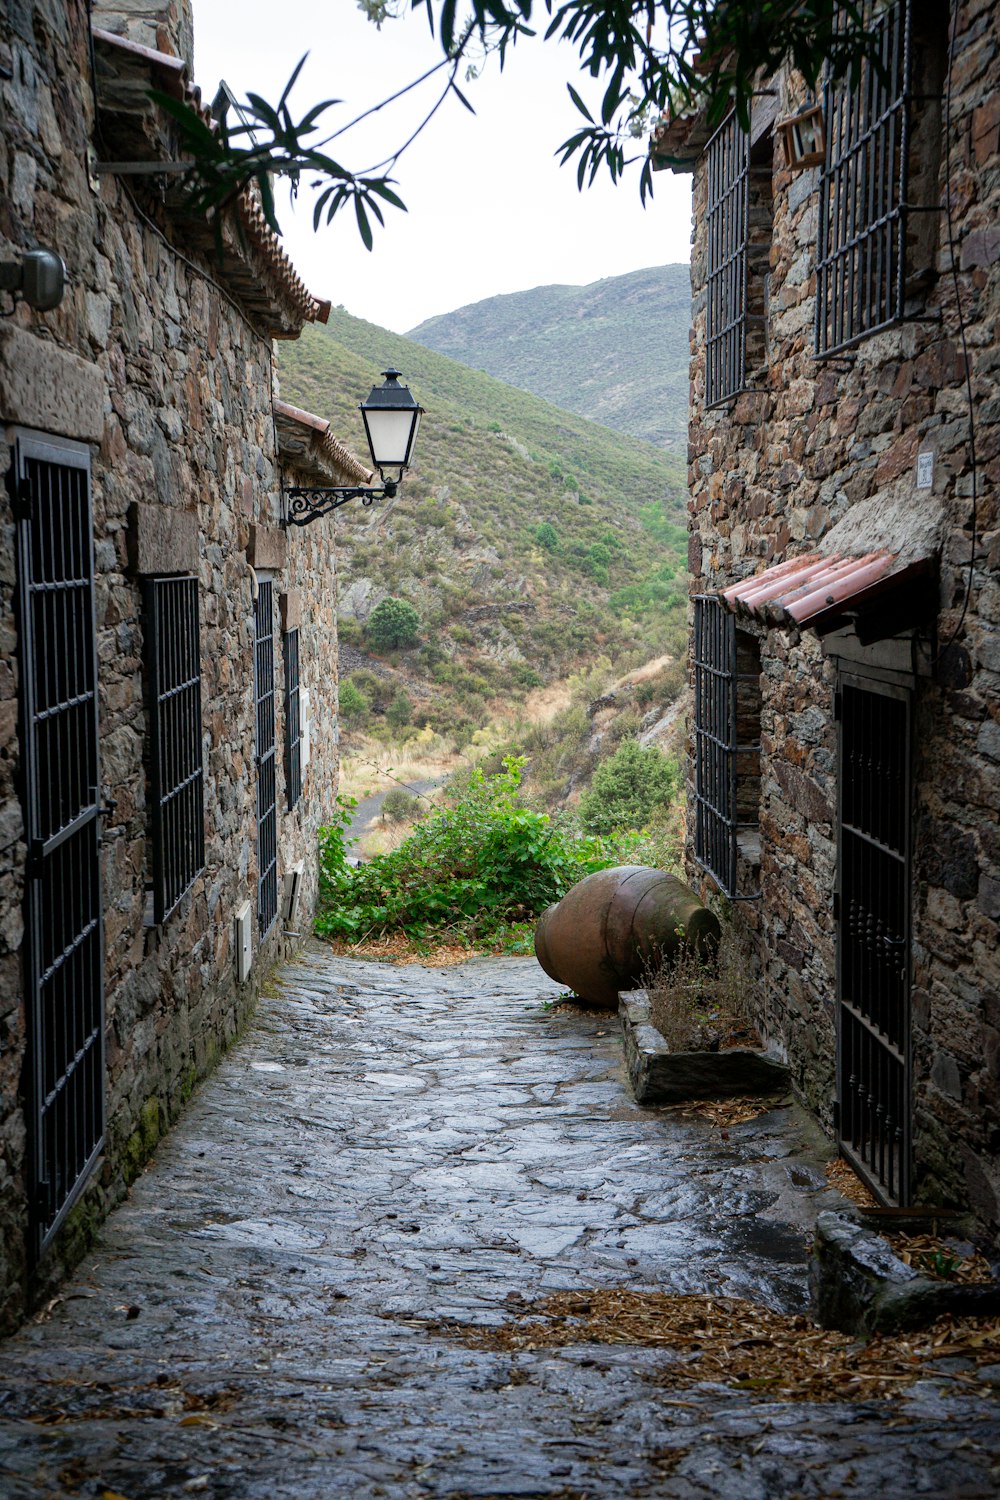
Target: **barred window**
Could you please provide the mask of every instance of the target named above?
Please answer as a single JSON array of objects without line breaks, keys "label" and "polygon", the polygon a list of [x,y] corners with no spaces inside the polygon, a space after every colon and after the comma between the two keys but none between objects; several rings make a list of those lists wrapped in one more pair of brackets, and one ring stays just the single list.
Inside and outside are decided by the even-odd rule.
[{"label": "barred window", "polygon": [[757,850],[755,831],[759,816],[760,749],[760,652],[757,638],[736,628],[735,618],[716,596],[695,597],[694,657],[695,693],[695,857],[729,899],[744,899],[746,894],[739,889],[738,861],[741,850],[755,860]]},{"label": "barred window", "polygon": [[896,0],[878,17],[866,21],[876,29],[881,71],[864,62],[857,88],[842,80],[825,85],[826,158],[821,177],[817,269],[816,348],[819,356],[836,353],[906,317],[908,299],[933,280],[939,201],[937,170],[940,153],[940,107],[947,48],[947,8],[936,0],[922,7],[917,22],[911,0]]},{"label": "barred window", "polygon": [[766,361],[766,316],[772,231],[772,188],[773,136],[768,118],[763,129],[756,123],[752,133],[744,132],[733,113],[711,139],[706,149],[708,202],[707,213],[706,406],[721,406],[746,388],[754,370]]},{"label": "barred window", "polygon": [[285,630],[284,636],[286,761],[286,785],[289,810],[294,809],[301,796],[302,788],[301,742],[300,729],[301,712],[300,703],[299,628]]},{"label": "barred window", "polygon": [[277,837],[275,695],[273,608],[273,583],[263,579],[259,583],[254,608],[255,630],[255,652],[254,667],[257,788],[258,926],[261,939],[268,932],[277,914]]},{"label": "barred window", "polygon": [[152,577],[146,580],[146,652],[150,707],[151,919],[154,924],[165,922],[205,865],[200,646],[198,580],[194,577]]},{"label": "barred window", "polygon": [[740,126],[734,113],[721,125],[706,147],[707,183],[707,257],[706,405],[712,407],[728,400],[744,388],[746,369],[746,297],[750,152],[749,135]]}]

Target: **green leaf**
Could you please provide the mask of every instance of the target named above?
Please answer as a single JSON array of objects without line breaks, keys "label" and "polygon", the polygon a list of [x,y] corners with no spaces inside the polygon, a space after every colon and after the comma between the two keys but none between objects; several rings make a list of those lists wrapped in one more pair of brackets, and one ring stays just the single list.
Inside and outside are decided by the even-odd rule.
[{"label": "green leaf", "polygon": [[574,104],[578,110],[591,124],[595,123],[591,114],[578,93],[571,84],[567,84],[567,89]]},{"label": "green leaf", "polygon": [[358,226],[361,237],[366,249],[371,251],[373,247],[373,240],[371,227],[361,197],[357,196],[355,200],[355,209]]}]

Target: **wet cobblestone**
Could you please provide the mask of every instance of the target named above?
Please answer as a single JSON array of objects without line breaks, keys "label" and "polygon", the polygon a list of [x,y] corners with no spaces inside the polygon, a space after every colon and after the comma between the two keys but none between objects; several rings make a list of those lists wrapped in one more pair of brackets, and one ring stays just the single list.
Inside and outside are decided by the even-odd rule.
[{"label": "wet cobblestone", "polygon": [[331,957],[319,948],[282,972],[279,993],[263,1002],[251,1032],[200,1091],[52,1312],[0,1347],[0,1494],[9,1497],[118,1494],[136,1500],[199,1494],[245,1500],[279,1497],[546,1497],[550,1500],[631,1496],[775,1500],[779,1497],[988,1497],[1000,1489],[1000,1432],[995,1399],[959,1387],[938,1370],[891,1402],[795,1405],[702,1385],[677,1393],[653,1384],[667,1353],[647,1348],[585,1345],[504,1353],[470,1349],[427,1328],[436,1319],[499,1324],[520,1298],[598,1286],[743,1295],[788,1311],[805,1306],[805,1239],[818,1209],[842,1204],[822,1175],[823,1144],[805,1115],[790,1105],[723,1133],[705,1121],[632,1106],[624,1086],[617,1025],[607,1017],[551,1010],[557,991],[531,960],[475,960],[453,969],[398,968]]}]

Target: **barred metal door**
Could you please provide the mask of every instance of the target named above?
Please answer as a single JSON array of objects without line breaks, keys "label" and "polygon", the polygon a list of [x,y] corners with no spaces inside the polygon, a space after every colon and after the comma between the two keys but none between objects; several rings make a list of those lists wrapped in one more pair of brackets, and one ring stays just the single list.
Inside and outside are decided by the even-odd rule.
[{"label": "barred metal door", "polygon": [[27,849],[25,975],[27,1033],[26,1086],[33,1249],[36,1256],[47,1246],[97,1160],[104,1139],[103,950],[99,857],[100,821],[96,640],[89,452],[82,445],[21,433],[15,451],[23,803]]},{"label": "barred metal door", "polygon": [[838,1066],[840,1148],[878,1196],[889,1204],[907,1204],[910,1191],[910,1017],[909,1013],[910,885],[910,695],[906,690],[866,679],[842,677],[839,695],[840,758],[838,936]]},{"label": "barred metal door", "polygon": [[256,715],[258,901],[258,927],[261,939],[270,928],[277,914],[277,842],[275,688],[273,614],[273,584],[269,579],[259,582],[255,608],[255,693]]}]

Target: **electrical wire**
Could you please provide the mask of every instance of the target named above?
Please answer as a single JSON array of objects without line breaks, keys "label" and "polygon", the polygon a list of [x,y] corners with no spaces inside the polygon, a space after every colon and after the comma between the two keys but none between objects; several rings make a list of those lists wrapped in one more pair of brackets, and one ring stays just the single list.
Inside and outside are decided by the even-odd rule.
[{"label": "electrical wire", "polygon": [[[953,212],[951,175],[946,156],[946,186],[945,203],[951,275],[954,287],[960,340],[964,361],[969,430],[968,442],[972,484],[971,535],[971,549],[962,608],[957,624],[934,658],[933,665],[937,664],[962,631],[970,604],[978,538],[978,490],[974,398],[965,319],[963,311]],[[953,0],[951,12],[951,28],[945,96],[944,136],[946,153],[950,152],[952,141],[952,86],[958,28],[959,0]]]}]

